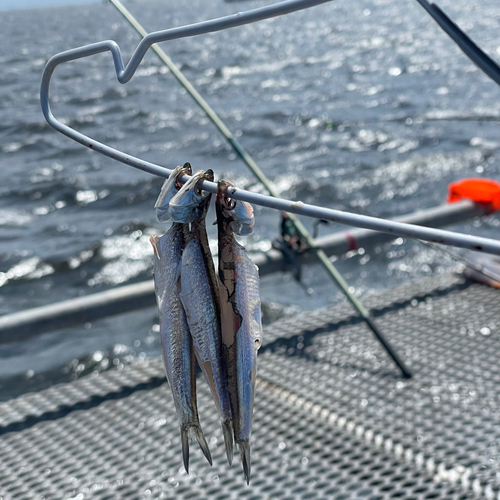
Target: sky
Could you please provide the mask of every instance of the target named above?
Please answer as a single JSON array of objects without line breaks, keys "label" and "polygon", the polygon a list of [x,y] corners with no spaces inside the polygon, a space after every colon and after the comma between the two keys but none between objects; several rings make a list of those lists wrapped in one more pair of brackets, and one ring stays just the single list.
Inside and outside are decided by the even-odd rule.
[{"label": "sky", "polygon": [[0,11],[4,10],[37,8],[44,7],[66,5],[77,4],[90,3],[95,2],[100,0],[0,0]]}]

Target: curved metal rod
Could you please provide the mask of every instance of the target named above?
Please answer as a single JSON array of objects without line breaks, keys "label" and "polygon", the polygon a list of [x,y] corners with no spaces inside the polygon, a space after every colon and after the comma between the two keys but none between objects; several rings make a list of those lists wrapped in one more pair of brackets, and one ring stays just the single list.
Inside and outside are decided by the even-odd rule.
[{"label": "curved metal rod", "polygon": [[[327,2],[332,0],[289,0],[281,3],[209,21],[149,34],[141,41],[125,68],[120,48],[114,41],[104,41],[63,52],[52,57],[47,63],[43,73],[40,92],[42,111],[48,123],[58,131],[79,143],[109,157],[131,166],[158,176],[168,177],[172,171],[166,168],[123,153],[89,137],[65,125],[56,119],[52,113],[49,101],[49,90],[51,77],[58,64],[79,59],[107,51],[111,51],[119,83],[126,83],[132,77],[146,52],[153,43],[217,31],[296,11]],[[231,187],[227,194],[235,198],[255,204],[305,216],[333,221],[348,225],[384,232],[397,236],[408,237],[500,255],[500,241],[418,226],[362,215],[354,214],[272,197],[246,191]],[[216,194],[216,184],[204,180],[202,188]],[[186,181],[188,177],[184,176],[181,181]]]},{"label": "curved metal rod", "polygon": [[426,0],[417,0],[420,4],[445,32],[473,62],[480,69],[496,83],[500,86],[500,66],[480,48],[434,3],[430,3]]},{"label": "curved metal rod", "polygon": [[59,53],[52,57],[46,64],[42,77],[40,95],[42,111],[48,123],[59,132],[76,141],[107,156],[150,173],[158,175],[163,175],[156,165],[135,158],[133,162],[129,162],[129,156],[113,148],[107,146],[63,124],[56,119],[51,111],[49,99],[49,90],[51,77],[57,66],[63,63],[87,57],[107,51],[111,51],[118,81],[124,85],[131,79],[149,48],[155,43],[214,32],[274,17],[326,3],[333,0],[288,0],[283,2],[220,18],[189,25],[151,33],[142,39],[133,54],[127,66],[124,65],[121,49],[116,42],[111,40],[99,42]]}]

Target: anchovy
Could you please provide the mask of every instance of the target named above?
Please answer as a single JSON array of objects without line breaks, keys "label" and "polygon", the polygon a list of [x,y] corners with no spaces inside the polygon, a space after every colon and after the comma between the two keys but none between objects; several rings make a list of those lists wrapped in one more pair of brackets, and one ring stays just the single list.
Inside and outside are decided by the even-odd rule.
[{"label": "anchovy", "polygon": [[217,283],[214,265],[209,247],[205,224],[206,215],[211,197],[211,193],[203,193],[198,186],[199,182],[204,179],[213,180],[213,171],[199,172],[188,181],[170,202],[169,207],[171,217],[175,222],[191,223],[191,229],[186,240],[186,246],[182,255],[181,288],[180,297],[186,312],[198,363],[211,389],[221,420],[227,458],[231,466],[233,456],[233,435],[231,405],[229,399],[226,370],[223,364],[220,323],[220,312]]},{"label": "anchovy", "polygon": [[[196,400],[196,364],[191,337],[185,313],[179,297],[179,282],[182,252],[185,244],[183,224],[174,223],[167,233],[161,238],[153,234],[150,239],[154,252],[154,274],[155,288],[159,312],[162,351],[166,374],[171,390],[180,425],[183,460],[186,472],[189,472],[189,438],[192,436],[196,438],[208,462],[212,465],[211,455],[200,425]],[[185,173],[191,174],[189,163],[181,167],[177,167],[164,185],[155,208],[160,208],[159,219],[168,220],[168,200],[178,190],[175,186],[177,177]]]},{"label": "anchovy", "polygon": [[246,480],[249,485],[251,468],[250,457],[250,439],[255,387],[257,352],[261,343],[262,331],[258,268],[250,259],[241,245],[236,241],[234,234],[244,235],[252,233],[254,220],[252,207],[247,203],[228,198],[226,192],[231,183],[227,181],[219,181],[217,190],[216,205],[218,232],[219,282],[223,352],[228,373],[228,379],[233,421],[235,442],[239,447]]},{"label": "anchovy", "polygon": [[171,220],[170,209],[169,204],[173,197],[178,193],[182,186],[178,182],[179,177],[185,174],[192,176],[192,168],[189,162],[186,162],[183,166],[179,166],[174,169],[169,177],[164,182],[157,200],[155,203],[154,207],[156,211],[157,218],[159,222],[166,222]]}]

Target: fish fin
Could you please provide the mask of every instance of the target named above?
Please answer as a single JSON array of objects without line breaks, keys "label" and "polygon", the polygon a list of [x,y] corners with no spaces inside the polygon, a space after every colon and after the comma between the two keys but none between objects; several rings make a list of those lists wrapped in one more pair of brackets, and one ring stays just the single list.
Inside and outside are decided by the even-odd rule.
[{"label": "fish fin", "polygon": [[221,424],[225,443],[225,447],[227,459],[230,466],[232,465],[233,457],[233,431],[232,424],[230,420],[225,419],[221,421]]},{"label": "fish fin", "polygon": [[201,449],[208,462],[212,467],[212,459],[210,451],[206,440],[202,431],[201,426],[197,423],[189,423],[191,424],[181,426],[181,439],[183,459],[185,470],[189,475],[189,440],[191,437],[195,438],[198,442]]},{"label": "fish fin", "polygon": [[183,426],[185,425],[181,426],[181,439],[183,459],[185,469],[187,474],[189,474],[189,426]]},{"label": "fish fin", "polygon": [[159,237],[156,235],[151,235],[149,240],[153,248],[154,254],[159,258],[158,246],[159,242]]},{"label": "fish fin", "polygon": [[243,441],[238,443],[240,449],[240,453],[243,467],[247,485],[249,485],[250,479],[251,468],[250,447],[250,441]]},{"label": "fish fin", "polygon": [[212,459],[210,451],[207,442],[203,433],[200,425],[198,424],[191,427],[193,433],[198,442],[201,449],[205,457],[212,467]]}]

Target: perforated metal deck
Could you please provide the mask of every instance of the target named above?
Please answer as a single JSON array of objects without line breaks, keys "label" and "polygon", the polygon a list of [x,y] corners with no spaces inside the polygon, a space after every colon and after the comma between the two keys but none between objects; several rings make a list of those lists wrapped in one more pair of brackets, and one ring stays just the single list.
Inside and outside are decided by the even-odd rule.
[{"label": "perforated metal deck", "polygon": [[4,500],[43,499],[148,499],[152,498],[269,499],[437,499],[500,498],[500,335],[500,291],[453,276],[442,276],[366,299],[366,304],[375,309],[378,323],[416,374],[411,381],[403,380],[362,322],[352,316],[348,306],[308,313],[267,327],[261,352],[254,423],[252,482],[246,486],[238,459],[231,468],[226,464],[217,415],[204,382],[200,380],[198,391],[202,424],[215,459],[211,468],[193,444],[190,476],[183,472],[176,417],[159,358],[121,371],[114,370],[0,404],[0,497]]}]

